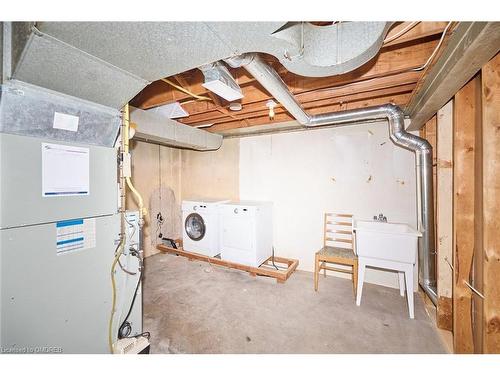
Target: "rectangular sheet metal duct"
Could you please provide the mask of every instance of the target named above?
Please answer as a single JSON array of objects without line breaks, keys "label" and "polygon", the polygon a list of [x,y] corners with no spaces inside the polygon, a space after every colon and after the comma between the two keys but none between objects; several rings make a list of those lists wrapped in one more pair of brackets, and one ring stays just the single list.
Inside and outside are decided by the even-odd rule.
[{"label": "rectangular sheet metal duct", "polygon": [[[0,132],[5,133],[50,139],[101,146],[113,147],[116,139],[120,124],[120,112],[114,109],[22,82],[10,80],[4,83],[0,88]],[[78,124],[77,131],[58,129],[54,122],[57,113],[76,117]]]},{"label": "rectangular sheet metal duct", "polygon": [[216,150],[222,146],[222,136],[189,126],[180,123],[170,119],[167,119],[140,109],[131,107],[130,114],[131,122],[137,124],[136,132],[134,138],[148,142],[156,143],[169,146],[183,148],[188,148],[202,151],[209,150]]}]

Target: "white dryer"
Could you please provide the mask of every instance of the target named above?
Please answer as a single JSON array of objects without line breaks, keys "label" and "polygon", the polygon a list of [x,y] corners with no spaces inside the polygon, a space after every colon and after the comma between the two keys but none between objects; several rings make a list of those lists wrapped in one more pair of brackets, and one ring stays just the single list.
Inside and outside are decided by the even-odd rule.
[{"label": "white dryer", "polygon": [[220,253],[219,242],[219,221],[218,206],[226,201],[205,199],[201,200],[193,200],[186,200],[182,202],[182,216],[183,238],[183,249],[187,251],[194,252],[213,257]]},{"label": "white dryer", "polygon": [[272,256],[273,250],[273,231],[272,202],[240,201],[227,203],[220,205],[220,237],[221,259],[254,267],[258,267],[270,257]]}]

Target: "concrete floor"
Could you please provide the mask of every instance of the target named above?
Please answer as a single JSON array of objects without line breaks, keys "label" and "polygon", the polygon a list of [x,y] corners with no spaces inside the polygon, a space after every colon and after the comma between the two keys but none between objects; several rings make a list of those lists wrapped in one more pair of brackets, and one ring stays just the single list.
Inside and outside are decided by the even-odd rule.
[{"label": "concrete floor", "polygon": [[368,284],[364,286],[362,303],[360,307],[355,306],[351,280],[334,277],[320,278],[319,293],[313,290],[313,277],[312,273],[296,271],[285,284],[277,284],[273,278],[251,277],[248,273],[224,268],[165,254],[158,254],[146,259],[146,270],[143,290],[144,310],[144,330],[151,332],[152,353],[442,353],[446,352],[435,327],[426,313],[422,299],[416,294],[414,321],[409,319],[405,299],[399,296],[399,290]]}]

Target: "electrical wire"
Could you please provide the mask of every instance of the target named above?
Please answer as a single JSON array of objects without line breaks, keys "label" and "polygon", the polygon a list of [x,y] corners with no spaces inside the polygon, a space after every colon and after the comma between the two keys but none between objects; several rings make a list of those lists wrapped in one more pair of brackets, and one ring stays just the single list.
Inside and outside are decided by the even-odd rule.
[{"label": "electrical wire", "polygon": [[159,210],[156,216],[157,224],[155,235],[154,244],[158,244],[158,238],[163,238],[162,228],[164,223],[164,221],[162,213],[162,190],[161,167],[161,147],[162,146],[158,145],[158,175],[159,179],[158,183],[159,189],[158,187],[159,205]]},{"label": "electrical wire", "polygon": [[126,192],[124,172],[123,169],[124,157],[128,150],[128,146],[125,140],[126,132],[125,113],[129,110],[127,105],[122,113],[122,119],[120,129],[120,135],[121,139],[119,164],[120,180],[120,202],[121,200],[120,209],[120,231],[119,242],[115,250],[110,272],[111,274],[112,299],[111,306],[111,310],[108,327],[108,344],[110,353],[113,353],[113,323],[116,306],[116,288],[115,275],[116,265],[119,261],[119,259],[123,252],[125,241],[125,206]]},{"label": "electrical wire", "polygon": [[425,69],[430,63],[433,59],[437,52],[440,48],[444,40],[446,34],[449,28],[453,22],[451,21],[450,21],[445,28],[437,45],[428,60],[427,60],[425,64],[418,68],[410,69],[413,71],[421,71]]},{"label": "electrical wire", "polygon": [[395,34],[391,36],[384,39],[383,44],[384,45],[398,38],[406,33],[418,24],[421,23],[418,21],[414,21],[409,24],[404,28]]},{"label": "electrical wire", "polygon": [[160,80],[170,85],[178,90],[183,92],[188,95],[199,100],[212,101],[212,99],[211,98],[195,94],[188,90],[178,85],[171,81],[166,78],[163,78]]},{"label": "electrical wire", "polygon": [[[147,210],[144,208],[143,199],[142,197],[135,187],[134,187],[130,177],[125,175],[126,184],[132,192],[136,199],[138,204],[139,210],[139,227],[142,228],[143,223],[143,219]],[[129,154],[129,131],[130,119],[129,106],[127,103],[124,108],[123,120],[122,121],[124,125],[124,135],[123,142],[124,154]]]},{"label": "electrical wire", "polygon": [[[125,217],[125,182],[134,195],[138,202],[139,210],[139,228],[142,228],[143,222],[143,217],[146,211],[143,206],[143,200],[141,195],[134,187],[130,177],[124,175],[123,168],[124,157],[129,154],[129,127],[130,123],[129,114],[129,105],[125,104],[123,111],[121,130],[122,141],[120,155],[121,153],[120,176],[120,188],[122,189],[121,202],[121,222],[120,241],[115,251],[115,255],[112,263],[111,270],[112,298],[111,311],[108,328],[108,342],[110,353],[113,353],[113,323],[116,306],[116,283],[115,278],[116,266],[119,262],[120,257],[123,253],[125,244],[125,221],[127,221]],[[141,249],[139,249],[140,272],[142,273]]]},{"label": "electrical wire", "polygon": [[275,258],[274,253],[274,245],[272,248],[272,258],[271,258],[273,266],[274,266],[276,270],[279,270],[274,261],[274,256]]},{"label": "electrical wire", "polygon": [[[123,215],[123,218],[125,221],[129,226],[129,228],[132,228],[132,230],[128,237],[130,243],[132,242],[132,238],[134,235],[136,231],[136,227],[130,223],[131,222],[127,220],[126,215]],[[121,270],[130,275],[135,275],[138,273],[130,271],[125,268],[120,261],[120,259],[118,259],[118,265],[120,266]],[[124,255],[123,253],[120,255]]]},{"label": "electrical wire", "polygon": [[113,353],[113,336],[112,332],[113,322],[115,312],[116,304],[116,290],[115,273],[116,265],[118,262],[119,258],[123,252],[124,245],[124,241],[123,236],[120,238],[120,242],[115,250],[115,255],[114,260],[112,264],[111,271],[112,295],[111,313],[108,328],[108,342],[110,353]]},{"label": "electrical wire", "polygon": [[[123,267],[123,266],[120,261],[121,260],[118,260],[118,264],[123,272],[127,273],[128,274],[133,276],[137,274],[138,273],[134,272],[130,271]],[[124,255],[123,253],[122,255]]]},{"label": "electrical wire", "polygon": [[131,242],[133,237],[134,236],[136,231],[136,227],[131,223],[127,220],[126,215],[124,215],[124,219],[125,221],[129,226],[129,227],[133,229],[129,235],[128,238],[129,238],[129,242]]},{"label": "electrical wire", "polygon": [[[131,330],[132,330],[131,325],[128,321],[128,317],[129,318],[133,308],[137,294],[138,291],[142,280],[142,271],[140,271],[139,274],[138,280],[134,293],[131,303],[130,307],[126,316],[120,326],[118,332],[118,337],[119,339],[130,336]],[[126,329],[127,329],[126,333],[124,333],[125,328]]]}]

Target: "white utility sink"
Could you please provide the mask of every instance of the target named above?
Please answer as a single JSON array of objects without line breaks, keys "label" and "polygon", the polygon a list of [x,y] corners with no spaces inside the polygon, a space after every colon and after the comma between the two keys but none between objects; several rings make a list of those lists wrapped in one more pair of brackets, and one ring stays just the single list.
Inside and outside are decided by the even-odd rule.
[{"label": "white utility sink", "polygon": [[400,294],[404,297],[405,283],[406,287],[409,313],[411,320],[414,316],[413,285],[413,270],[417,255],[418,245],[418,239],[422,234],[407,224],[401,223],[391,223],[376,221],[370,221],[356,220],[353,225],[353,229],[355,233],[356,252],[358,257],[358,279],[356,305],[360,305],[364,280],[365,268],[369,266],[388,269],[398,271],[399,279]]},{"label": "white utility sink", "polygon": [[368,221],[356,220],[354,223],[354,230],[356,233],[356,248],[358,256],[408,263],[415,264],[418,245],[418,237],[423,236],[420,232],[403,223],[391,223],[375,221]]}]

